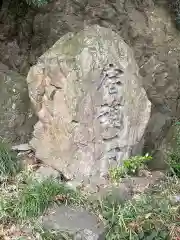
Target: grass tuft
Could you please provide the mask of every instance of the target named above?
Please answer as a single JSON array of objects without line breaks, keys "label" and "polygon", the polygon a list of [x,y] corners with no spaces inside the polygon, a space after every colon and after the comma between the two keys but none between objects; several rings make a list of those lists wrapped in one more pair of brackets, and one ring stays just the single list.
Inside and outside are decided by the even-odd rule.
[{"label": "grass tuft", "polygon": [[11,150],[8,146],[8,145],[2,142],[0,144],[0,178],[1,180],[14,176],[21,170],[20,161],[17,156],[16,153]]},{"label": "grass tuft", "polygon": [[0,222],[8,222],[9,220],[19,222],[26,222],[24,221],[35,219],[43,214],[51,204],[55,203],[60,204],[81,204],[82,200],[81,195],[78,191],[74,191],[62,183],[60,183],[54,179],[49,178],[42,181],[38,181],[30,177],[25,183],[24,180],[24,175],[22,176],[17,176],[17,182],[11,184],[7,183],[5,186],[1,186],[0,205]]},{"label": "grass tuft", "polygon": [[60,183],[52,179],[46,179],[40,182],[38,182],[34,181],[30,184],[25,187],[24,188],[19,194],[18,201],[16,205],[16,210],[15,212],[16,218],[21,219],[25,219],[38,217],[38,216],[42,215],[49,206],[51,204],[54,202],[66,204],[71,204],[76,202],[78,198],[78,194],[74,191],[63,184]]}]

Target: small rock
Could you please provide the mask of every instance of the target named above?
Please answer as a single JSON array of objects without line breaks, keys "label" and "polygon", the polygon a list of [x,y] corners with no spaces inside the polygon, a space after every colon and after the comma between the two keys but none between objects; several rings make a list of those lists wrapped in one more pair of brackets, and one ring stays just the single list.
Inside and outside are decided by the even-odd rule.
[{"label": "small rock", "polygon": [[164,176],[163,172],[159,171],[153,171],[153,172],[145,177],[132,177],[128,180],[124,180],[127,181],[131,182],[131,183],[133,190],[134,194],[141,193],[145,192],[146,190],[154,185],[163,178],[164,178]]},{"label": "small rock", "polygon": [[112,196],[113,199],[116,199],[121,202],[124,202],[131,199],[132,197],[132,187],[130,185],[123,183],[121,183],[117,185],[112,184],[114,185],[105,186],[104,188],[100,188],[99,191],[99,193],[96,193],[96,196],[100,197],[102,199],[107,197],[108,196]]},{"label": "small rock", "polygon": [[56,179],[60,176],[59,172],[49,166],[40,166],[36,172],[35,175],[38,179],[50,178],[51,177]]},{"label": "small rock", "polygon": [[23,157],[27,156],[31,151],[31,150],[27,151],[24,151],[18,152],[17,156],[22,158]]},{"label": "small rock", "polygon": [[96,216],[90,213],[84,209],[79,207],[58,206],[54,206],[48,213],[47,215],[41,218],[42,224],[46,229],[50,230],[55,229],[53,230],[68,232],[68,233],[73,235],[73,239],[78,240],[104,240],[105,238],[104,234],[105,230],[104,226]]},{"label": "small rock", "polygon": [[67,186],[75,190],[80,189],[83,187],[83,183],[82,182],[74,181],[69,181],[65,184],[67,184]]},{"label": "small rock", "polygon": [[17,151],[27,151],[32,150],[31,146],[27,143],[26,144],[22,144],[14,146],[12,146],[12,150]]}]

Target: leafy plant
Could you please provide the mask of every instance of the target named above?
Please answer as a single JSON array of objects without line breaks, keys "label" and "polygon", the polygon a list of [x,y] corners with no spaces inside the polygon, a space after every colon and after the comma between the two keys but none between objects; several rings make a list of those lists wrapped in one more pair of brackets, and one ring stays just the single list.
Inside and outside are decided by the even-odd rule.
[{"label": "leafy plant", "polygon": [[17,156],[17,154],[10,149],[8,145],[2,142],[0,144],[0,176],[1,180],[7,178],[14,176],[21,170],[21,166],[20,161]]},{"label": "leafy plant", "polygon": [[110,177],[113,181],[118,181],[119,179],[128,175],[136,174],[140,169],[144,168],[146,163],[151,160],[152,160],[152,157],[147,154],[144,156],[135,156],[130,158],[126,160],[125,159],[122,166],[121,166],[110,169],[109,173]]}]

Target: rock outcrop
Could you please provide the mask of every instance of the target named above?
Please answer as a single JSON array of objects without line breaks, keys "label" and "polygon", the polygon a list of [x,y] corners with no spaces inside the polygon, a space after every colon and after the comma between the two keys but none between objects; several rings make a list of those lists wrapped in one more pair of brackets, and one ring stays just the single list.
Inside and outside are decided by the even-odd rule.
[{"label": "rock outcrop", "polygon": [[0,63],[0,136],[1,140],[13,143],[26,142],[30,140],[31,135],[36,119],[32,113],[31,106],[28,94],[27,85],[25,78],[15,72],[8,69],[8,67]]},{"label": "rock outcrop", "polygon": [[39,58],[38,63],[30,69],[27,79],[30,98],[36,111],[39,120],[35,127],[34,134],[31,144],[36,152],[36,156],[48,164],[60,170],[69,178],[84,179],[97,176],[106,176],[108,172],[109,167],[115,166],[122,163],[122,160],[141,152],[143,145],[143,134],[148,123],[151,111],[151,104],[147,98],[146,93],[142,86],[141,79],[137,65],[132,51],[119,35],[109,29],[96,25],[88,27],[76,34],[67,34],[57,42],[52,48]]},{"label": "rock outcrop", "polygon": [[[159,162],[159,156],[164,157],[159,150],[164,139],[172,123],[171,119],[178,119],[180,114],[179,109],[179,80],[180,70],[179,66],[180,60],[179,48],[180,37],[179,32],[175,27],[168,5],[171,1],[138,0],[121,0],[117,1],[107,0],[89,0],[55,0],[37,10],[30,9],[27,11],[21,11],[20,16],[11,16],[11,14],[2,20],[0,39],[0,60],[14,70],[27,75],[30,66],[36,64],[37,59],[55,43],[60,37],[69,32],[77,32],[83,29],[85,25],[97,24],[101,26],[110,28],[119,33],[125,42],[133,49],[135,58],[140,69],[140,74],[143,78],[143,84],[147,92],[148,97],[154,107],[152,120],[146,132],[146,147],[145,151],[151,152],[152,150],[158,157],[154,160]],[[154,127],[158,124],[158,130]],[[160,168],[164,165],[159,164]],[[9,12],[6,8],[6,13]]]}]

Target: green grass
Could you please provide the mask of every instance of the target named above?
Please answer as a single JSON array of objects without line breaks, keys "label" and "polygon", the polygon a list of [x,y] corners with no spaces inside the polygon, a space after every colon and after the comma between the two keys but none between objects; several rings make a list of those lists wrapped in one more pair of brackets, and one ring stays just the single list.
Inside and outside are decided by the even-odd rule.
[{"label": "green grass", "polygon": [[18,200],[16,207],[17,210],[15,214],[18,219],[25,219],[37,217],[43,214],[44,212],[48,207],[48,206],[54,202],[60,202],[64,204],[71,204],[76,202],[78,197],[77,193],[71,189],[67,188],[64,184],[61,184],[56,181],[52,179],[46,179],[41,182],[37,182],[35,181],[28,185],[19,193]]},{"label": "green grass", "polygon": [[[174,204],[172,201],[172,196],[180,193],[180,180],[177,178],[167,178],[167,180],[155,186],[147,192],[138,196],[132,200],[122,203],[110,196],[103,200],[91,203],[91,208],[86,200],[81,197],[81,194],[70,189],[52,179],[47,179],[40,182],[31,181],[24,185],[20,182],[16,188],[9,186],[8,193],[4,194],[2,191],[3,198],[5,209],[4,213],[3,210],[2,203],[0,203],[0,208],[1,222],[3,214],[8,221],[28,222],[32,218],[32,223],[36,221],[37,218],[45,212],[47,208],[57,200],[61,204],[69,204],[86,205],[86,208],[90,208],[106,223],[106,240],[164,240],[177,239],[174,237],[178,236],[180,228],[180,203]],[[73,238],[64,232],[48,231],[36,226],[34,229],[40,235],[42,240],[69,240]]]},{"label": "green grass", "polygon": [[0,220],[5,222],[10,220],[10,219],[15,221],[22,222],[31,219],[37,218],[45,212],[50,205],[54,203],[61,204],[76,204],[80,205],[82,203],[82,199],[80,193],[69,188],[63,184],[56,181],[56,180],[49,178],[42,181],[32,180],[31,179],[24,184],[24,177],[16,184],[8,184],[2,187],[0,199]]},{"label": "green grass", "polygon": [[[50,178],[41,180],[35,179],[32,172],[20,171],[20,163],[17,157],[5,144],[0,145],[0,161],[1,177],[9,180],[0,183],[0,224],[15,223],[23,224],[30,223],[35,223],[38,218],[45,213],[49,206],[55,204],[59,204],[85,206],[95,212],[106,223],[106,240],[165,240],[176,239],[180,234],[180,202],[175,204],[172,201],[172,196],[180,193],[180,181],[177,174],[175,176],[167,178],[164,182],[161,183],[130,201],[123,203],[112,197],[114,196],[109,196],[105,199],[95,202],[91,202],[81,193],[70,188],[54,179]],[[122,177],[129,175],[136,174],[138,170],[144,168],[145,163],[152,158],[147,155],[143,157],[139,156],[133,157],[125,161],[123,167],[111,169],[110,174],[112,180],[117,181]],[[42,240],[69,240],[73,238],[66,233],[52,231],[48,231],[40,228],[35,230],[40,236]],[[171,165],[175,171],[174,162],[179,164],[179,155],[180,138],[176,139],[177,147],[171,154]],[[178,136],[180,136],[177,130]]]},{"label": "green grass", "polygon": [[172,202],[171,197],[174,193],[180,192],[180,181],[178,180],[169,179],[168,182],[159,185],[154,189],[144,194],[140,195],[134,199],[123,204],[109,197],[100,202],[98,206],[99,212],[103,217],[106,221],[107,229],[106,240],[164,240],[174,239],[179,236],[180,224],[180,203],[175,206]]},{"label": "green grass", "polygon": [[0,144],[0,180],[2,180],[11,177],[15,176],[21,169],[20,162],[15,152],[11,151],[10,147],[6,144],[2,142]]},{"label": "green grass", "polygon": [[[32,223],[47,210],[48,207],[56,202],[60,204],[69,204],[86,205],[86,208],[91,208],[99,217],[105,221],[107,231],[106,234],[106,240],[160,240],[177,239],[172,237],[178,236],[178,229],[180,229],[180,216],[179,212],[180,208],[180,204],[174,204],[171,197],[180,193],[180,180],[177,178],[167,178],[167,180],[159,184],[145,193],[140,195],[133,200],[122,203],[110,196],[103,200],[95,202],[87,202],[87,199],[83,198],[81,194],[69,188],[53,179],[46,179],[38,182],[30,178],[25,183],[26,175],[18,176],[16,184],[6,183],[1,191],[0,204],[0,222],[8,222],[12,221],[21,223],[32,220]],[[48,231],[39,228],[35,230],[40,234],[42,240],[69,240],[73,238],[66,233],[52,231]]]},{"label": "green grass", "polygon": [[[37,224],[39,217],[43,215],[50,206],[55,204],[74,205],[81,205],[81,206],[85,203],[83,195],[78,191],[74,191],[74,190],[52,178],[43,179],[38,181],[34,176],[33,172],[22,171],[11,181],[6,181],[4,184],[0,185],[0,189],[1,193],[0,198],[0,224],[3,224],[4,226],[15,225],[26,225],[31,228],[34,234],[32,239],[36,239],[35,235],[39,234],[41,240],[69,240],[73,238],[67,233],[63,232],[47,231],[43,229]],[[36,227],[36,234],[34,232],[35,225]]]}]

